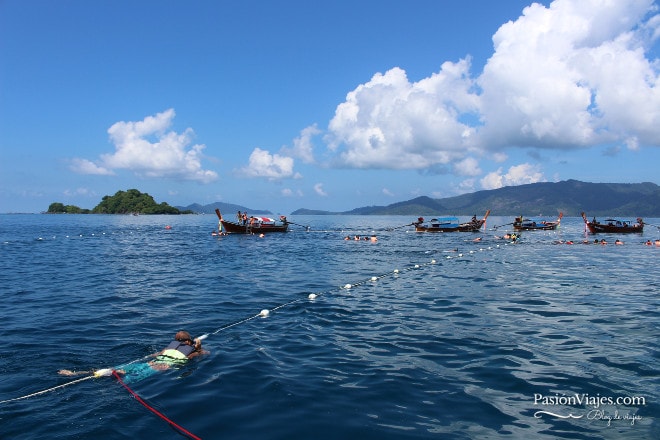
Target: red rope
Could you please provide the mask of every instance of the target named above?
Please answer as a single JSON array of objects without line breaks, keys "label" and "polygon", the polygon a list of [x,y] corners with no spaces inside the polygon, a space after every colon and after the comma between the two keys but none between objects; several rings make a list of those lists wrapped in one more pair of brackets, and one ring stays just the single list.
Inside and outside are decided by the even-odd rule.
[{"label": "red rope", "polygon": [[123,387],[139,402],[146,408],[153,413],[168,423],[168,424],[189,437],[196,440],[201,440],[201,438],[191,433],[184,428],[177,424],[166,416],[151,406],[147,403],[136,393],[123,382],[121,378],[117,372],[113,370],[112,374]]}]

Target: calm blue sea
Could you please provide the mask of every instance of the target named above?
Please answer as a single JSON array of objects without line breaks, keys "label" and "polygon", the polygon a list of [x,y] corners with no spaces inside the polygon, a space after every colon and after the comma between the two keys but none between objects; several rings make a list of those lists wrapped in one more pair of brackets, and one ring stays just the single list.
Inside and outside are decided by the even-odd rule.
[{"label": "calm blue sea", "polygon": [[[177,330],[186,329],[196,336],[208,334],[203,345],[212,353],[183,367],[128,381],[131,389],[154,408],[195,435],[207,439],[660,439],[660,246],[646,246],[643,242],[660,238],[658,227],[647,226],[643,235],[606,235],[609,245],[594,245],[580,218],[564,218],[558,231],[524,232],[517,244],[494,238],[505,233],[513,217],[490,217],[484,233],[416,234],[409,225],[415,218],[400,216],[290,216],[295,224],[287,234],[212,237],[216,216],[0,215],[0,324],[4,341],[0,356],[0,430],[2,439],[148,439],[183,438],[162,419],[149,411],[111,376],[71,383],[75,378],[57,375],[58,369],[85,370],[116,366],[143,358],[167,345]],[[345,235],[378,235],[378,243],[343,241]],[[8,401],[59,385],[63,387],[33,397]],[[660,225],[660,219],[645,219],[648,223]],[[617,237],[626,244],[614,246]],[[557,244],[572,239],[576,244]]]}]

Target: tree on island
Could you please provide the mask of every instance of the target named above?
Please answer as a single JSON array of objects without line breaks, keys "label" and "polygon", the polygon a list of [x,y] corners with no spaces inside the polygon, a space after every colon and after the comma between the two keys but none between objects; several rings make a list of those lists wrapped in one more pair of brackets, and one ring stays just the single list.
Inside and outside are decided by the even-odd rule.
[{"label": "tree on island", "polygon": [[82,209],[77,206],[73,205],[65,205],[59,202],[55,202],[50,204],[47,213],[56,213],[79,214],[86,214],[90,213],[90,209]]},{"label": "tree on island", "polygon": [[119,191],[113,196],[104,196],[99,204],[91,210],[82,209],[72,205],[64,205],[61,203],[53,203],[49,206],[48,213],[83,213],[106,214],[128,214],[132,213],[143,214],[187,214],[192,213],[190,210],[182,211],[163,202],[159,204],[156,203],[152,196],[146,193],[142,193],[136,189],[130,189],[127,191]]}]

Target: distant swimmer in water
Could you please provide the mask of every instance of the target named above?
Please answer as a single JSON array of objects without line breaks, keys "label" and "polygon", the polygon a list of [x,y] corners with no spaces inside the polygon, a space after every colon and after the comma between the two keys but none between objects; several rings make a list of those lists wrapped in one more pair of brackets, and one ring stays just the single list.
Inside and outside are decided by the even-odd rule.
[{"label": "distant swimmer in water", "polygon": [[615,241],[615,245],[622,245],[625,243],[619,239],[616,239]]},{"label": "distant swimmer in water", "polygon": [[130,379],[142,379],[149,376],[156,371],[166,370],[173,367],[179,367],[185,365],[188,360],[203,354],[208,354],[209,352],[203,349],[200,339],[193,339],[188,332],[183,330],[176,333],[173,340],[169,345],[159,352],[152,355],[155,359],[145,363],[133,363],[120,366],[115,369],[111,369],[84,371],[59,370],[58,374],[69,376],[88,374],[93,374],[101,376],[112,374],[115,370],[118,374],[125,375]]}]

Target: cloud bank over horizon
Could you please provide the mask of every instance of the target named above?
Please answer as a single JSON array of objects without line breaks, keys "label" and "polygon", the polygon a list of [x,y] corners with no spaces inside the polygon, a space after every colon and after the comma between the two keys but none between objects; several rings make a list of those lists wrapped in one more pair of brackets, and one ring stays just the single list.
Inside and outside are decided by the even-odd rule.
[{"label": "cloud bank over horizon", "polygon": [[[527,6],[517,20],[503,24],[493,36],[494,51],[478,77],[471,77],[471,60],[469,56],[456,62],[444,61],[439,71],[418,81],[410,81],[404,69],[398,67],[379,73],[347,94],[345,102],[339,104],[323,138],[327,151],[333,153],[328,165],[339,168],[414,170],[452,174],[469,179],[481,174],[480,161],[502,162],[515,149],[569,151],[607,144],[612,152],[623,147],[633,150],[660,146],[660,60],[647,58],[647,52],[660,38],[660,16],[652,0],[621,2],[556,0],[548,7],[538,4]],[[521,163],[506,170],[501,169],[478,180],[484,189],[493,189],[505,185],[545,181],[539,164]],[[307,147],[306,156],[310,162],[310,151]]]},{"label": "cloud bank over horizon", "polygon": [[[441,63],[439,71],[412,82],[403,68],[395,66],[383,73],[379,72],[347,93],[345,101],[338,104],[325,130],[316,123],[303,128],[291,144],[274,153],[256,146],[246,159],[247,165],[233,169],[236,176],[277,181],[302,178],[295,162],[326,168],[387,170],[411,170],[433,174],[452,174],[464,180],[453,185],[458,192],[473,190],[478,183],[484,189],[546,180],[541,164],[543,152],[563,152],[607,146],[606,154],[616,154],[624,148],[631,150],[660,147],[660,61],[648,55],[660,37],[660,14],[654,0],[633,0],[624,2],[555,0],[547,7],[535,3],[525,8],[516,20],[502,24],[492,37],[493,51],[480,72],[474,76],[471,57]],[[176,112],[172,108],[138,122],[116,122],[107,130],[116,151],[101,155],[98,160],[71,159],[71,169],[83,174],[110,175],[124,169],[146,178],[168,178],[209,183],[219,178],[217,172],[202,168],[204,145],[192,145],[193,130],[176,133],[170,129]],[[499,165],[524,150],[532,160]],[[315,194],[326,195],[321,182],[314,187]],[[282,193],[290,197],[295,193],[288,189]]]}]

